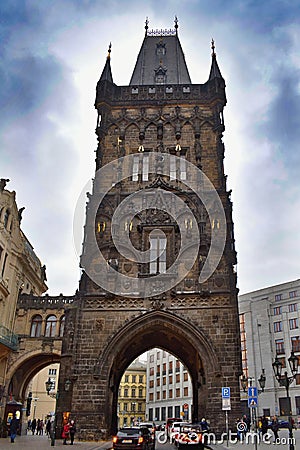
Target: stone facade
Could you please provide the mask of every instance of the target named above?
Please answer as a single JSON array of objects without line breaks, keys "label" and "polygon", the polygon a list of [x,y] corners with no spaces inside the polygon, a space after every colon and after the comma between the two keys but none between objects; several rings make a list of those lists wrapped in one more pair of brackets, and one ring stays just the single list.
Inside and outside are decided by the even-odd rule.
[{"label": "stone facade", "polygon": [[31,293],[37,296],[40,295],[47,290],[45,275],[45,268],[35,253],[31,244],[26,237],[21,228],[22,215],[24,208],[18,210],[15,191],[10,191],[4,188],[9,180],[1,179],[0,182],[0,319],[0,417],[4,416],[5,404],[12,392],[11,380],[9,370],[9,361],[17,356],[19,349],[18,330],[16,330],[16,322],[17,301],[20,293]]},{"label": "stone facade", "polygon": [[[70,390],[58,399],[57,411],[59,416],[69,410],[76,416],[81,439],[99,439],[116,431],[117,421],[118,390],[123,373],[131,362],[144,352],[155,347],[160,347],[177,356],[187,368],[191,376],[193,391],[193,421],[203,417],[209,418],[213,429],[218,432],[225,427],[221,395],[221,386],[231,386],[231,425],[240,414],[239,377],[241,373],[240,347],[235,266],[236,260],[234,245],[231,203],[223,168],[224,148],[222,137],[224,131],[223,110],[226,103],[225,88],[213,51],[210,79],[204,84],[167,84],[116,86],[112,80],[109,55],[103,72],[98,84],[95,104],[98,114],[96,133],[98,140],[96,155],[96,170],[117,159],[135,154],[139,173],[131,166],[131,176],[114,184],[109,177],[95,178],[93,191],[89,196],[82,259],[83,274],[72,307],[66,309],[66,328],[63,340],[59,389],[61,393],[66,379],[73,381]],[[135,248],[143,251],[149,249],[150,231],[160,228],[167,237],[164,266],[169,269],[178,255],[182,236],[175,221],[160,208],[161,192],[166,203],[172,202],[172,194],[180,198],[192,211],[201,236],[197,258],[186,277],[165,292],[142,289],[143,296],[138,289],[152,276],[150,263],[141,263],[121,255],[113,242],[111,226],[116,209],[131,194],[140,190],[154,207],[134,215],[132,220],[127,221],[128,207],[116,225],[119,234],[126,229]],[[226,231],[225,247],[216,269],[208,279],[200,283],[199,278],[203,264],[208,256],[212,239],[218,231],[220,223],[218,217],[210,219],[202,201],[184,182],[185,165],[183,161],[187,161],[203,171],[212,183],[218,194],[225,213]],[[161,175],[158,159],[154,171],[145,176],[141,175],[147,155],[165,154],[167,162],[173,154],[180,159],[180,169],[177,165],[176,177]],[[183,265],[188,262],[193,243],[188,241],[188,229],[193,223],[186,220],[187,246],[184,254]],[[127,290],[128,284],[119,282],[120,274],[137,281],[137,289]],[[95,282],[97,273],[105,277],[106,288]],[[96,250],[94,238],[107,264],[102,265]],[[102,189],[109,190],[101,204],[96,202]],[[176,280],[180,267],[165,276]],[[115,161],[115,172],[127,170]],[[164,36],[154,38],[163,46]],[[94,218],[92,211],[96,203],[97,211]]]}]

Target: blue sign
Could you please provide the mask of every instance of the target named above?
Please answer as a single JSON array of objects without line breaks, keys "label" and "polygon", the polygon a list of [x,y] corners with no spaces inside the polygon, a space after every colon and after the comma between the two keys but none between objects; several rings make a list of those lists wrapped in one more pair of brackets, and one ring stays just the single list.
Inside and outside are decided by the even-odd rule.
[{"label": "blue sign", "polygon": [[222,387],[222,398],[230,398],[230,388],[228,387]]},{"label": "blue sign", "polygon": [[252,397],[254,398],[249,397],[248,400],[248,407],[253,407],[251,408],[255,407],[254,408],[258,406],[258,398],[256,397]]},{"label": "blue sign", "polygon": [[249,398],[253,398],[256,397],[257,399],[258,393],[257,387],[251,387],[253,386],[249,387],[248,388],[248,396]]}]

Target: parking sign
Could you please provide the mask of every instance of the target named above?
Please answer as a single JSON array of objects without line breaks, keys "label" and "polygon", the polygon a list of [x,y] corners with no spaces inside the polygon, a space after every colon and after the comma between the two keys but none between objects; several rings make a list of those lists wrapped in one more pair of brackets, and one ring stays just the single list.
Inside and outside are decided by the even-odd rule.
[{"label": "parking sign", "polygon": [[228,387],[222,387],[222,398],[230,398],[230,388]]}]

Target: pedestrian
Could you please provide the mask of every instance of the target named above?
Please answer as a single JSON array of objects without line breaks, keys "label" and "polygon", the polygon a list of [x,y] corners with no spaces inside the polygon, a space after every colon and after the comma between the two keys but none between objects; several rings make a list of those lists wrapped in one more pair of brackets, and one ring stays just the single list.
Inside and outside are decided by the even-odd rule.
[{"label": "pedestrian", "polygon": [[74,420],[71,420],[69,429],[70,437],[70,444],[73,445],[75,433],[76,433],[76,428]]},{"label": "pedestrian", "polygon": [[274,434],[274,443],[278,443],[279,442],[279,438],[278,434],[279,426],[278,420],[276,416],[273,416],[273,419],[271,424],[271,428]]},{"label": "pedestrian", "polygon": [[268,420],[264,414],[261,419],[261,428],[262,436],[263,438],[266,433],[267,435],[268,427]]},{"label": "pedestrian", "polygon": [[63,426],[62,436],[63,440],[63,445],[67,445],[67,439],[69,438],[69,434],[70,426],[69,422],[67,423]]},{"label": "pedestrian", "polygon": [[205,418],[202,418],[201,423],[201,430],[203,431],[207,431],[209,430],[209,426],[208,423]]},{"label": "pedestrian", "polygon": [[31,423],[31,424],[32,435],[36,434],[35,433],[37,422],[35,418],[34,418]]},{"label": "pedestrian", "polygon": [[51,423],[50,419],[48,419],[46,425],[46,433],[48,437],[50,437]]},{"label": "pedestrian", "polygon": [[14,443],[19,427],[19,420],[17,420],[15,416],[14,416],[12,420],[10,422],[10,435],[11,443]]}]

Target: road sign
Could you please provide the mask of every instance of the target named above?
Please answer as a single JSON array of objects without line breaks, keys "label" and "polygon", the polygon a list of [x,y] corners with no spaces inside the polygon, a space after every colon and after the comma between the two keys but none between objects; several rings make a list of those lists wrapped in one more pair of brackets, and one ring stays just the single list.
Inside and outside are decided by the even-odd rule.
[{"label": "road sign", "polygon": [[231,407],[230,398],[222,398],[222,410],[225,411],[231,410]]},{"label": "road sign", "polygon": [[254,408],[258,406],[258,401],[257,397],[252,397],[254,398],[248,398],[248,407],[250,407]]},{"label": "road sign", "polygon": [[183,406],[184,411],[189,409],[189,406],[186,402]]},{"label": "road sign", "polygon": [[253,386],[249,387],[248,388],[248,397],[252,398],[255,397],[257,398],[258,394],[258,392],[257,387],[251,387]]},{"label": "road sign", "polygon": [[224,399],[228,398],[226,399],[230,398],[230,388],[228,387],[222,387],[222,398]]}]

